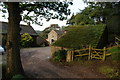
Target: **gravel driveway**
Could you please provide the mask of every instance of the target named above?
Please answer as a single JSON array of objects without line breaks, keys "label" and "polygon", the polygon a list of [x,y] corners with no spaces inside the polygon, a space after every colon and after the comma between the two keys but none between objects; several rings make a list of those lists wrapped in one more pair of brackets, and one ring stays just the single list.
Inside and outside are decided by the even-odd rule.
[{"label": "gravel driveway", "polygon": [[82,67],[78,66],[57,66],[54,64],[50,62],[51,51],[50,47],[43,47],[41,48],[30,48],[22,49],[21,51],[21,55],[23,67],[26,74],[31,78],[100,78],[103,76],[97,75],[95,75],[97,74],[91,71],[93,70],[90,70],[86,67],[80,66]]}]

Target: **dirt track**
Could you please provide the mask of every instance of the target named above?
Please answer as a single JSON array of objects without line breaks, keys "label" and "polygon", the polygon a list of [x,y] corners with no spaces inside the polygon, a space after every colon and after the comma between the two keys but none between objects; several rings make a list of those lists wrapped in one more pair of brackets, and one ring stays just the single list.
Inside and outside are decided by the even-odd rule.
[{"label": "dirt track", "polygon": [[54,64],[49,61],[51,60],[49,60],[51,55],[50,51],[51,51],[50,47],[44,47],[42,48],[34,48],[22,49],[21,52],[22,62],[25,73],[31,78],[103,78],[103,76],[97,74],[93,71],[88,68],[90,67],[78,66],[80,65],[72,66],[59,66]]}]

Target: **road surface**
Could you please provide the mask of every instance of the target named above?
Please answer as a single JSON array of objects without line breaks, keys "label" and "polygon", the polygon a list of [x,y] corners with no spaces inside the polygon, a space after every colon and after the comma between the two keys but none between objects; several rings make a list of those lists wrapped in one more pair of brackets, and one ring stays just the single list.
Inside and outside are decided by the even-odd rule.
[{"label": "road surface", "polygon": [[93,71],[88,68],[90,67],[79,66],[75,65],[77,66],[59,66],[54,64],[50,61],[51,51],[50,47],[43,47],[41,48],[30,48],[22,49],[21,52],[22,64],[25,72],[28,77],[33,78],[100,78],[104,76],[102,76],[97,74]]}]

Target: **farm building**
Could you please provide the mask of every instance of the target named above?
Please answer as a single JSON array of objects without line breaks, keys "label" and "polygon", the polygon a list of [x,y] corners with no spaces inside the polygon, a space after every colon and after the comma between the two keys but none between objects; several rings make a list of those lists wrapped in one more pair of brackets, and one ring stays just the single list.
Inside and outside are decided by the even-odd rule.
[{"label": "farm building", "polygon": [[[33,42],[32,42],[32,45],[34,48],[35,46],[40,46],[40,44],[44,44],[44,43],[47,44],[47,41],[38,35],[34,29],[32,28],[32,26],[29,25],[22,25],[21,23],[20,28],[21,28],[20,35],[22,35],[22,34],[27,33],[33,38]],[[8,23],[7,22],[0,22],[0,29],[1,29],[0,36],[2,38],[0,39],[0,45],[6,45],[6,36],[7,36]],[[39,39],[38,41],[37,39]],[[39,42],[38,42],[39,41]],[[39,43],[39,44],[38,44]]]},{"label": "farm building", "polygon": [[107,46],[108,40],[108,36],[107,27],[104,25],[101,25],[97,26],[72,26],[68,28],[68,32],[64,35],[58,40],[53,44],[53,46],[57,46],[61,47],[70,48],[81,49],[79,48],[88,47],[86,46],[90,45],[97,48],[103,48],[106,44]]},{"label": "farm building", "polygon": [[64,32],[60,30],[51,30],[48,34],[48,39],[47,39],[50,44],[51,44],[56,41],[62,36]]}]

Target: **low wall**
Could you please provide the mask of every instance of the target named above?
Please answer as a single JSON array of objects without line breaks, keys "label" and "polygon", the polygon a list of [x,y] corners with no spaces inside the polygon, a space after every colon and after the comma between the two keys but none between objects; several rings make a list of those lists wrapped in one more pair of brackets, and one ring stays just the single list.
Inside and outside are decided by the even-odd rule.
[{"label": "low wall", "polygon": [[52,46],[51,47],[51,54],[52,54],[57,51],[62,49],[62,47]]},{"label": "low wall", "polygon": [[[74,52],[73,51],[69,51],[67,52],[66,61],[69,62],[73,61],[73,56]],[[69,49],[67,48],[59,47],[55,46],[51,46],[51,52],[52,54],[57,51],[60,50],[64,49],[67,50]]]},{"label": "low wall", "polygon": [[68,50],[70,48],[66,48],[55,46],[51,46],[51,52],[52,54],[57,51],[60,50],[65,49],[63,50]]}]

